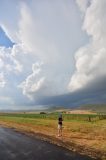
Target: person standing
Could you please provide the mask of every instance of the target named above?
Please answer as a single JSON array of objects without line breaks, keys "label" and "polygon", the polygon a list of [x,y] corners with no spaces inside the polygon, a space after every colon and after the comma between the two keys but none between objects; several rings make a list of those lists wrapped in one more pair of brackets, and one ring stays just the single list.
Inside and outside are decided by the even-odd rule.
[{"label": "person standing", "polygon": [[62,114],[60,114],[58,118],[58,137],[62,136],[62,120],[63,122]]}]

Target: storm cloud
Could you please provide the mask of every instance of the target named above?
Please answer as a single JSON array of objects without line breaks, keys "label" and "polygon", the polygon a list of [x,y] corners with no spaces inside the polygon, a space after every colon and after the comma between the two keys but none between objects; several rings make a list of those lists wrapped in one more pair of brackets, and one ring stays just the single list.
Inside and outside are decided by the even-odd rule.
[{"label": "storm cloud", "polygon": [[[106,103],[106,65],[106,34],[105,30],[106,26],[106,0],[84,0],[58,1],[40,1],[40,2],[32,0],[30,2],[21,0],[17,1],[11,0],[10,1],[2,0],[0,7],[0,26],[13,44],[14,45],[7,48],[5,45],[0,47],[0,96],[1,102],[0,106],[8,106],[13,109],[15,108],[28,107],[36,108],[37,105],[48,106],[60,105],[63,106],[78,106],[83,104],[100,103]],[[4,12],[7,6],[8,6],[8,11]],[[12,21],[9,20],[11,16]]]}]

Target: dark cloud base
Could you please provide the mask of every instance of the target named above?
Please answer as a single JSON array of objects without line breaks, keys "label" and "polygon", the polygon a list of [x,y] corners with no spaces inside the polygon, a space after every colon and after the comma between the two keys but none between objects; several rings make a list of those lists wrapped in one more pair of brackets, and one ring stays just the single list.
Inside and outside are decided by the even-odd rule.
[{"label": "dark cloud base", "polygon": [[[85,87],[85,88],[72,93],[68,93],[63,95],[55,96],[51,96],[40,98],[37,100],[37,104],[43,105],[54,106],[60,106],[75,107],[86,104],[102,104],[106,103],[106,76],[103,76],[99,78],[94,81],[90,84]],[[35,104],[34,102],[33,104]]]}]

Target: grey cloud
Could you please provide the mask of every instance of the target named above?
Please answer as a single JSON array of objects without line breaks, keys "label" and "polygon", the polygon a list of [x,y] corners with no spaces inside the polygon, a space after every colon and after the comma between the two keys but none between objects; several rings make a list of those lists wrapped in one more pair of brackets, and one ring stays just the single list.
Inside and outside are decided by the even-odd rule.
[{"label": "grey cloud", "polygon": [[106,76],[103,76],[96,80],[98,81],[93,82],[84,88],[74,92],[75,93],[69,93],[62,95],[57,96],[53,96],[45,97],[38,99],[37,104],[43,105],[54,106],[54,105],[59,106],[57,105],[62,106],[66,106],[71,107],[78,106],[84,104],[91,104],[106,103]]}]

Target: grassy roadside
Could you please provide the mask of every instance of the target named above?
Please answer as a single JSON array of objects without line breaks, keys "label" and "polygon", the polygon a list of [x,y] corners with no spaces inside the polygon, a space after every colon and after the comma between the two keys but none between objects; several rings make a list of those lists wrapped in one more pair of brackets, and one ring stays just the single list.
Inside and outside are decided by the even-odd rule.
[{"label": "grassy roadside", "polygon": [[58,121],[54,120],[35,118],[28,118],[18,117],[4,116],[0,116],[0,124],[7,127],[14,128],[22,132],[29,134],[37,135],[39,137],[45,140],[47,140],[51,142],[56,144],[61,145],[69,149],[79,152],[83,154],[86,154],[92,157],[94,157],[105,160],[106,158],[106,154],[105,156],[106,150],[106,120],[103,120],[91,122],[75,120],[70,120],[64,121],[63,127],[63,135],[62,139],[57,138],[57,122]]}]

